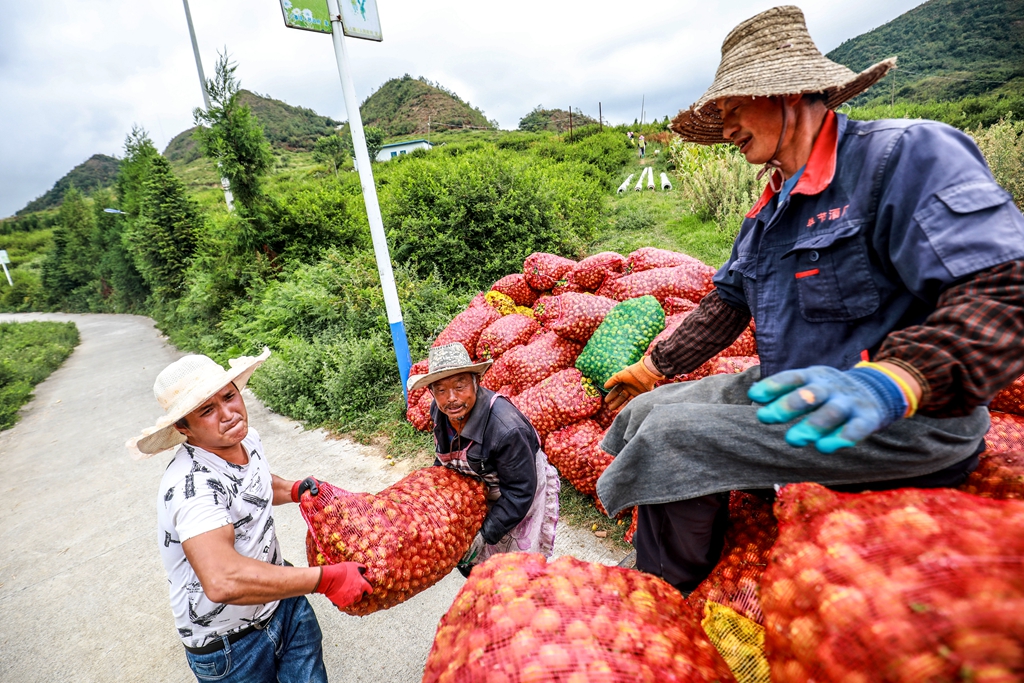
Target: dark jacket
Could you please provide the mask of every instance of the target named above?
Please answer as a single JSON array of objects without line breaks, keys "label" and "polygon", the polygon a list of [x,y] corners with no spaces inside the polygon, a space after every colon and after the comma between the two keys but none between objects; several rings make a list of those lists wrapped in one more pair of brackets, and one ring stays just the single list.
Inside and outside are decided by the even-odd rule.
[{"label": "dark jacket", "polygon": [[[524,519],[533,502],[537,485],[536,454],[540,447],[536,433],[528,419],[507,399],[500,397],[490,406],[494,392],[478,386],[477,399],[460,436],[463,443],[472,442],[467,457],[471,468],[480,475],[497,474],[500,497],[490,509],[481,529],[482,536],[488,544],[495,544]],[[452,451],[448,418],[432,401],[430,409],[437,452],[443,453]]]}]

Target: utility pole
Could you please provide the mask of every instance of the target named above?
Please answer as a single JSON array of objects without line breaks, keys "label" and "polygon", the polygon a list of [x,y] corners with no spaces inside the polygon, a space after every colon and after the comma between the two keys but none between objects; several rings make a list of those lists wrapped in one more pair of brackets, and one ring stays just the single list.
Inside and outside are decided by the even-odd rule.
[{"label": "utility pole", "polygon": [[642,127],[644,121],[645,105],[645,95],[646,94],[642,95],[642,105],[641,109],[640,126]]},{"label": "utility pole", "polygon": [[601,102],[599,102],[599,128],[602,132],[603,130],[603,123],[602,106]]},{"label": "utility pole", "polygon": [[[211,105],[205,77],[189,7],[188,0],[183,0],[184,7],[193,50],[202,91],[204,102],[207,112],[209,112]],[[224,192],[226,202],[229,212],[233,211],[233,195],[230,188],[230,182],[227,178],[222,176],[221,181],[222,188]],[[218,169],[220,169],[220,164],[218,161]]]},{"label": "utility pole", "polygon": [[570,144],[572,141],[572,132],[573,128],[572,117],[572,108],[570,105],[569,110],[569,138]]}]

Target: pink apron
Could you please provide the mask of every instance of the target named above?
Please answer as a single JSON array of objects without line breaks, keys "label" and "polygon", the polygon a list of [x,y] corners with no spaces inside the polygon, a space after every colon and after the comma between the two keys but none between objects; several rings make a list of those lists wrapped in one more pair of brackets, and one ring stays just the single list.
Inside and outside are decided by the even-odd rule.
[{"label": "pink apron", "polygon": [[[493,545],[486,545],[471,564],[478,564],[495,554],[509,552],[538,552],[549,558],[552,552],[559,513],[559,497],[560,483],[557,472],[548,462],[546,454],[539,447],[535,456],[537,483],[533,502],[529,510],[520,523]],[[467,453],[473,442],[469,440],[469,444],[461,450],[435,454],[444,466],[484,483],[487,487],[489,505],[500,498],[497,473],[493,472],[481,475],[474,471],[468,462]],[[493,408],[494,402],[502,396],[493,394],[488,408]]]}]

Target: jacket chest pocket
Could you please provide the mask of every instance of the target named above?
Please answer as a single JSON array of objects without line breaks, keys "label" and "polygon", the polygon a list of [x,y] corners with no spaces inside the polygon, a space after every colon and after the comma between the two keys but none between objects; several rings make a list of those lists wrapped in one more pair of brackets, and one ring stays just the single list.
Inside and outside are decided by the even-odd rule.
[{"label": "jacket chest pocket", "polygon": [[867,246],[859,225],[843,226],[832,233],[808,237],[798,242],[784,255],[795,259],[795,278],[801,316],[809,322],[847,322],[868,316],[876,312],[880,304],[880,294],[872,276]]}]

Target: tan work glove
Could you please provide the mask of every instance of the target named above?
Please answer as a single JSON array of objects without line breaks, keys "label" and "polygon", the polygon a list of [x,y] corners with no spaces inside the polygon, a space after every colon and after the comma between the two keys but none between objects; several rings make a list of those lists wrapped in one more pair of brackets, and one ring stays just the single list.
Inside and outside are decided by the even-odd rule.
[{"label": "tan work glove", "polygon": [[604,388],[610,390],[605,399],[610,409],[614,410],[638,395],[652,390],[656,382],[662,380],[666,377],[658,372],[649,356],[646,356],[639,361],[627,367],[615,374],[605,383]]}]

